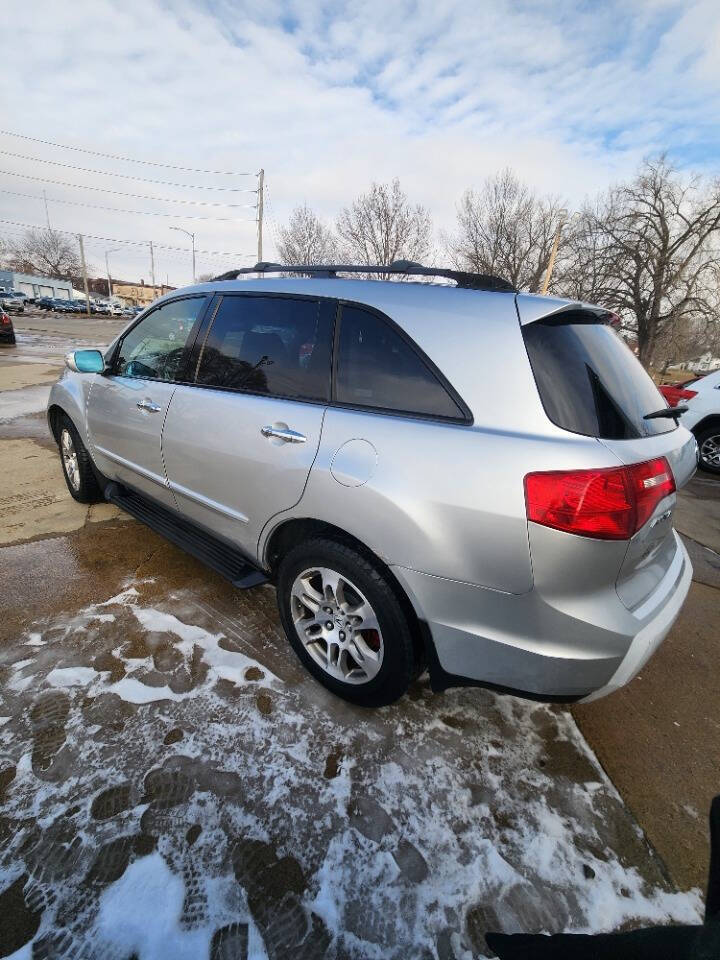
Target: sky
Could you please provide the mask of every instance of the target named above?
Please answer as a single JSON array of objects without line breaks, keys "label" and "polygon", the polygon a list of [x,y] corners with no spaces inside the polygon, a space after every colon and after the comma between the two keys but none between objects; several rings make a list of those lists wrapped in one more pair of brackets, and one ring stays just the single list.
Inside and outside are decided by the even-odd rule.
[{"label": "sky", "polygon": [[[90,271],[103,276],[108,249],[113,277],[150,282],[149,240],[155,244],[156,279],[179,285],[191,282],[190,238],[171,226],[196,233],[198,273],[216,272],[256,262],[256,173],[262,166],[266,178],[264,259],[276,258],[274,239],[295,205],[306,202],[327,221],[373,182],[399,178],[410,199],[429,207],[437,235],[453,229],[456,205],[463,191],[508,165],[537,190],[561,195],[570,209],[608,185],[632,174],[643,157],[665,151],[681,169],[716,176],[720,173],[720,9],[716,0],[655,0],[459,3],[452,0],[366,0],[362,3],[201,0],[94,0],[69,3],[5,0],[0,93],[0,235],[13,240],[27,225],[45,225],[47,212],[54,228],[85,234]],[[126,160],[63,148],[70,146]]]}]

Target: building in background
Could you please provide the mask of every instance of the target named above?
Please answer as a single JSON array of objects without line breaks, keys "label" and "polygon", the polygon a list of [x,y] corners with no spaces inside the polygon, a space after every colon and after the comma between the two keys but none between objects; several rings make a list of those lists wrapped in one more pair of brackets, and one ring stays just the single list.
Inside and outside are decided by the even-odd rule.
[{"label": "building in background", "polygon": [[0,269],[0,286],[19,290],[31,297],[49,297],[61,299],[71,299],[72,285],[70,281],[21,273],[16,271]]},{"label": "building in background", "polygon": [[[139,283],[112,279],[112,292],[113,298],[120,298],[134,306],[145,306],[164,294],[172,291],[177,288],[166,285],[159,285],[151,286],[145,285],[143,279]],[[107,281],[105,281],[105,291],[107,291]]]}]

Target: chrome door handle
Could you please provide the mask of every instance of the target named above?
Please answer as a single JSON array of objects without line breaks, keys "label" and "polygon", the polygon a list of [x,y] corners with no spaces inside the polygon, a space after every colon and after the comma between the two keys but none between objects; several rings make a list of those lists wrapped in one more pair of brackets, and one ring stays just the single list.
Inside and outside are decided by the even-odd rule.
[{"label": "chrome door handle", "polygon": [[261,432],[264,437],[271,438],[276,438],[289,443],[303,443],[307,441],[307,437],[299,433],[288,428],[276,428],[268,425],[261,428]]},{"label": "chrome door handle", "polygon": [[137,401],[136,405],[138,409],[144,410],[155,413],[161,411],[161,406],[156,404],[151,401],[147,400],[141,400]]}]

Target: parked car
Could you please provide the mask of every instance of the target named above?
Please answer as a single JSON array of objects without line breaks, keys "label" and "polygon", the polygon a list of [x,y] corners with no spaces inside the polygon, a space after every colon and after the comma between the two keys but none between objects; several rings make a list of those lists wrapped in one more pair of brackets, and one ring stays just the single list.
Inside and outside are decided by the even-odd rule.
[{"label": "parked car", "polygon": [[35,305],[38,309],[47,310],[53,310],[54,298],[45,296],[39,297],[35,300]]},{"label": "parked car", "polygon": [[688,410],[682,416],[681,423],[695,435],[698,445],[699,466],[707,472],[720,475],[720,370],[701,377],[692,379],[680,384],[660,386],[660,390],[671,407],[686,406]]},{"label": "parked car", "polygon": [[66,313],[71,313],[78,312],[77,302],[70,299],[56,298],[53,302],[53,310],[57,312]]},{"label": "parked car", "polygon": [[12,321],[9,315],[0,309],[0,343],[13,345],[16,343],[16,339]]},{"label": "parked car", "polygon": [[24,312],[25,308],[25,296],[17,291],[7,291],[4,293],[0,294],[0,309],[4,309],[5,311]]},{"label": "parked car", "polygon": [[338,279],[335,266],[264,269],[321,276],[247,279],[242,271],[162,297],[103,352],[83,350],[68,355],[68,370],[50,392],[48,414],[70,493],[82,503],[106,496],[243,587],[273,581],[286,637],[304,665],[328,689],[354,703],[377,706],[397,699],[426,664],[435,690],[474,683],[536,699],[572,701],[604,695],[629,682],[659,645],[677,616],[689,588],[692,564],[672,525],[677,492],[696,471],[696,440],[672,418],[659,391],[611,325],[617,319],[600,307],[521,293],[497,278],[403,264],[350,270],[440,277],[458,285]]},{"label": "parked car", "polygon": [[11,293],[2,293],[0,296],[0,310],[11,311],[14,313],[25,313],[25,301],[24,297],[18,297]]}]

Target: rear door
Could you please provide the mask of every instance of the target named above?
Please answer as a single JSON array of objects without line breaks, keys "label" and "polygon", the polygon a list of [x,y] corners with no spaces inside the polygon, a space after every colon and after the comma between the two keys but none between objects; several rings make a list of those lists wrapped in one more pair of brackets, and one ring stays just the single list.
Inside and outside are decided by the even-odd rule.
[{"label": "rear door", "polygon": [[169,488],[162,461],[161,444],[162,425],[177,383],[185,378],[190,353],[208,297],[201,296],[180,299],[164,303],[149,313],[123,336],[114,352],[114,358],[109,373],[95,377],[88,400],[87,421],[92,454],[98,467],[105,475],[145,494],[167,506],[176,507],[175,500]]},{"label": "rear door", "polygon": [[273,515],[296,504],[301,498],[319,443],[325,409],[330,395],[331,350],[336,302],[295,296],[229,294],[219,297],[206,328],[200,333],[194,360],[195,384],[178,386],[170,404],[162,439],[164,461],[169,483],[183,514],[220,536],[235,543],[254,556],[261,529]]},{"label": "rear door", "polygon": [[[612,315],[606,311],[573,306],[523,324],[523,335],[540,396],[548,418],[562,429],[598,439],[623,464],[630,465],[664,457],[669,464],[677,488],[684,486],[696,470],[696,444],[694,438],[671,418],[647,419],[647,415],[667,408],[667,402],[627,345],[607,321]],[[652,592],[677,560],[677,543],[671,525],[677,496],[673,493],[659,502],[652,515],[630,541],[617,581],[618,594],[627,606],[634,608]],[[518,297],[520,316],[523,320],[523,297]]]}]

